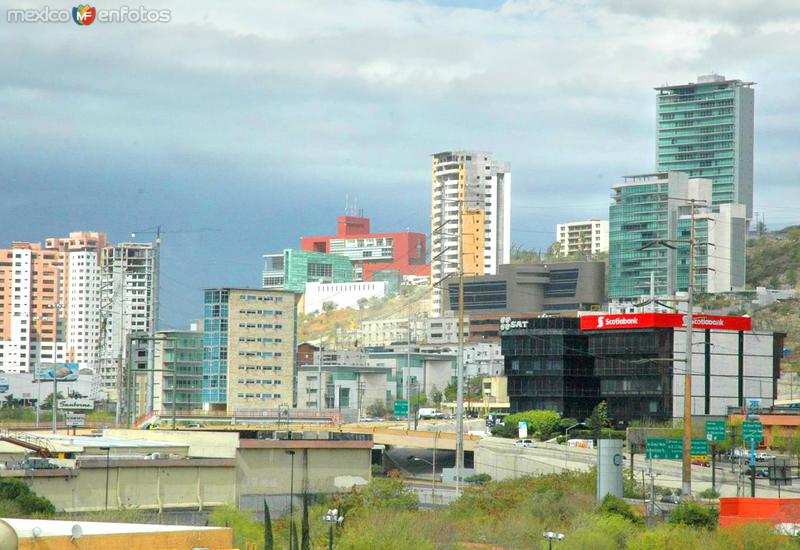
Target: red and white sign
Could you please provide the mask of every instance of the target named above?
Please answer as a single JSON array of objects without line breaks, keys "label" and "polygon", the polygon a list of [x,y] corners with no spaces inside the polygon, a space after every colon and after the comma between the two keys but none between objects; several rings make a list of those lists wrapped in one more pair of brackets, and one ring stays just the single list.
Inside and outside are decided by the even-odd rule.
[{"label": "red and white sign", "polygon": [[[585,315],[580,318],[581,330],[611,330],[641,328],[681,328],[685,326],[685,315],[680,313],[640,313],[630,314]],[[698,329],[705,329],[739,331],[752,331],[752,319],[749,317],[719,316],[699,314],[693,317],[693,328]]]}]

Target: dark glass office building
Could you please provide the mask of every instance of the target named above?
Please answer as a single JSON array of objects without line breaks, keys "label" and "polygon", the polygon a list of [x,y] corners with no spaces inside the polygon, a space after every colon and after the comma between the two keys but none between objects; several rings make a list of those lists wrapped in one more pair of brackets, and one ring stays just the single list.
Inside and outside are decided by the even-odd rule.
[{"label": "dark glass office building", "polygon": [[[526,327],[504,332],[502,339],[502,352],[505,363],[505,373],[508,378],[508,391],[512,412],[536,409],[554,410],[566,417],[583,419],[589,416],[592,410],[601,400],[600,380],[594,375],[594,360],[588,350],[589,338],[581,332],[578,318],[537,318],[524,321]],[[501,330],[505,329],[501,320]]]}]

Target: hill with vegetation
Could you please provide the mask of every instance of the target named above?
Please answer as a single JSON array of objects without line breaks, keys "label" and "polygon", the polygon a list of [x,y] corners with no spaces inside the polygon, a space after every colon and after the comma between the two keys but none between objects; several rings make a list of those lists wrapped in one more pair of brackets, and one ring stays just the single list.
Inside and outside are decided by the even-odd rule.
[{"label": "hill with vegetation", "polygon": [[299,326],[298,342],[320,342],[326,347],[343,347],[355,344],[358,337],[357,330],[361,321],[381,320],[407,317],[409,314],[414,317],[428,316],[430,291],[428,286],[402,286],[400,295],[380,299],[374,298],[362,301],[357,309],[348,308],[336,310],[328,307],[321,312],[309,315],[300,315],[298,320]]},{"label": "hill with vegetation", "polygon": [[756,237],[748,239],[746,252],[747,258],[747,288],[754,288],[758,286],[765,286],[771,288],[796,288],[800,272],[800,226],[792,226],[772,232],[765,232]]}]

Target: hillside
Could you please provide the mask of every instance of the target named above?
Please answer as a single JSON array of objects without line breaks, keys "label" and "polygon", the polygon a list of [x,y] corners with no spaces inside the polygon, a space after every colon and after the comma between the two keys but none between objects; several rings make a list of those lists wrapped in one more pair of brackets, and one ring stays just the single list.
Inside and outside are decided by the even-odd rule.
[{"label": "hillside", "polygon": [[405,317],[409,315],[409,307],[413,316],[425,316],[428,312],[428,300],[430,291],[427,286],[419,286],[411,287],[403,286],[401,294],[397,296],[381,299],[370,299],[364,305],[363,310],[351,309],[345,309],[319,313],[311,315],[299,315],[299,342],[320,340],[327,346],[344,346],[358,337],[353,333],[358,327],[360,321],[388,319]]},{"label": "hillside", "polygon": [[759,237],[751,238],[747,241],[747,287],[765,286],[771,288],[796,287],[800,273],[800,226],[791,226],[781,230],[765,233]]}]

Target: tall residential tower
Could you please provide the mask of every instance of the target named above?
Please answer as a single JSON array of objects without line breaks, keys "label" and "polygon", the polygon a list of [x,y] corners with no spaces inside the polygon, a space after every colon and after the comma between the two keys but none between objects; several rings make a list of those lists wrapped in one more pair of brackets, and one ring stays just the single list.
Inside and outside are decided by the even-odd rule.
[{"label": "tall residential tower", "polygon": [[491,153],[478,151],[450,151],[434,154],[432,158],[431,271],[431,282],[433,286],[431,306],[433,316],[443,314],[442,288],[446,277],[454,275],[458,272],[458,257],[459,209],[461,209],[462,256],[465,275],[495,274],[499,265],[510,263],[511,193],[511,174],[509,163],[495,160]]},{"label": "tall residential tower", "polygon": [[726,78],[720,75],[699,76],[696,83],[657,87],[657,118],[656,171],[684,171],[692,178],[705,178],[711,180],[713,204],[737,203],[745,205],[748,219],[752,218],[753,204],[753,185],[754,83]]}]

